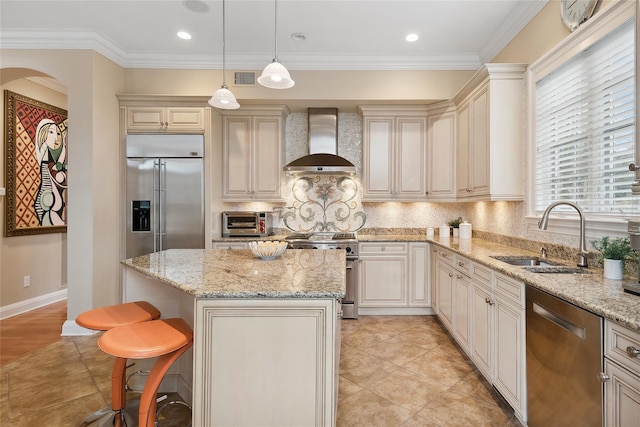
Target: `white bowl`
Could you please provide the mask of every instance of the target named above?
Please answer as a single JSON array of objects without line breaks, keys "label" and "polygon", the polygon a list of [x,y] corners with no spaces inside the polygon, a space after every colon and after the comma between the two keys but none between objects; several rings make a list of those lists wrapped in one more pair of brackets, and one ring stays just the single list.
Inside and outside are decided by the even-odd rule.
[{"label": "white bowl", "polygon": [[287,242],[281,241],[253,241],[249,243],[249,247],[253,253],[255,255],[263,259],[274,259],[278,257],[286,250],[287,246]]}]

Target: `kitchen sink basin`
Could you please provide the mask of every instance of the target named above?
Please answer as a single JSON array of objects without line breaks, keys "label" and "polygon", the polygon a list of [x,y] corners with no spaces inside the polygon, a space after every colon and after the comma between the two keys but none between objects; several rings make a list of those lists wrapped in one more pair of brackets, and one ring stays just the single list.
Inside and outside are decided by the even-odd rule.
[{"label": "kitchen sink basin", "polygon": [[539,257],[523,256],[491,256],[495,259],[506,263],[512,265],[518,266],[537,267],[541,267],[546,268],[554,266],[562,266],[559,264]]}]

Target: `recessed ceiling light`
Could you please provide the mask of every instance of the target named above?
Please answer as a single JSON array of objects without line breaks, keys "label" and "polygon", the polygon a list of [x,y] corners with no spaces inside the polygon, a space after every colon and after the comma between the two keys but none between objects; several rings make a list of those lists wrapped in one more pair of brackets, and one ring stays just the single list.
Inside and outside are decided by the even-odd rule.
[{"label": "recessed ceiling light", "polygon": [[182,39],[187,40],[189,40],[193,37],[187,32],[183,31],[179,31],[178,33],[177,31],[177,36]]},{"label": "recessed ceiling light", "polygon": [[291,36],[292,39],[296,41],[304,41],[306,40],[306,36],[302,33],[293,33]]},{"label": "recessed ceiling light", "polygon": [[419,38],[418,34],[414,33],[409,33],[405,38],[406,41],[411,42],[417,41]]}]

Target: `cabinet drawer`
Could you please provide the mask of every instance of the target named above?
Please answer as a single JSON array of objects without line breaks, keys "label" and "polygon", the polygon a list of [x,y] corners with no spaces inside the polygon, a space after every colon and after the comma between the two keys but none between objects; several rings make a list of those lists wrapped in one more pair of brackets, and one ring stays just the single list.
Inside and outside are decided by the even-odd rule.
[{"label": "cabinet drawer", "polygon": [[468,259],[464,257],[457,255],[455,255],[454,260],[454,266],[457,270],[469,275],[471,274],[471,270],[472,262]]},{"label": "cabinet drawer", "polygon": [[495,274],[495,291],[501,295],[511,300],[519,306],[525,308],[525,288],[524,283],[509,278],[500,274]]},{"label": "cabinet drawer", "polygon": [[640,372],[640,354],[635,353],[640,351],[640,333],[624,327],[608,320],[605,320],[605,356],[634,372]]},{"label": "cabinet drawer", "polygon": [[408,244],[400,242],[371,242],[369,243],[360,243],[359,251],[361,255],[374,254],[401,254],[408,253]]},{"label": "cabinet drawer", "polygon": [[455,265],[454,264],[455,257],[454,253],[447,251],[448,250],[439,249],[438,254],[438,259],[442,262],[444,262],[451,266]]},{"label": "cabinet drawer", "polygon": [[490,287],[491,286],[492,272],[491,270],[485,267],[479,265],[475,263],[471,263],[471,269],[470,273],[474,281],[483,283]]}]

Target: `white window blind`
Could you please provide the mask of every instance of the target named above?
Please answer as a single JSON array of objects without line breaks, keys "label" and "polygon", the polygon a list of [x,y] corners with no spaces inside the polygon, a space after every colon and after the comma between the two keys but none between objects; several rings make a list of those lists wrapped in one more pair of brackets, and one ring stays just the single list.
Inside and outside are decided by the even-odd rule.
[{"label": "white window blind", "polygon": [[535,179],[536,211],[541,212],[551,203],[558,200],[570,200],[579,204],[585,212],[609,215],[624,213],[628,214],[635,209],[630,190],[635,175],[628,170],[628,165],[634,162],[635,91],[634,72],[634,26],[631,20],[577,55],[536,83],[536,174]]}]

